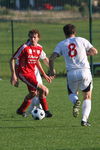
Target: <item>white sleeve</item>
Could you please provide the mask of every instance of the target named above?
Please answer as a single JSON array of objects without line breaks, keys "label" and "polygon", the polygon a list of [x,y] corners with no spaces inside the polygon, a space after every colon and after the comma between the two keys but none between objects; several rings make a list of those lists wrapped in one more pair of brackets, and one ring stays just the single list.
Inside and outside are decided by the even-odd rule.
[{"label": "white sleeve", "polygon": [[59,53],[57,54],[62,55],[62,47],[60,43],[58,43],[54,50],[54,52]]},{"label": "white sleeve", "polygon": [[45,59],[46,57],[46,53],[42,50],[40,57],[40,59]]},{"label": "white sleeve", "polygon": [[86,51],[90,51],[88,50],[94,46],[88,41],[89,40],[84,39],[84,44]]}]

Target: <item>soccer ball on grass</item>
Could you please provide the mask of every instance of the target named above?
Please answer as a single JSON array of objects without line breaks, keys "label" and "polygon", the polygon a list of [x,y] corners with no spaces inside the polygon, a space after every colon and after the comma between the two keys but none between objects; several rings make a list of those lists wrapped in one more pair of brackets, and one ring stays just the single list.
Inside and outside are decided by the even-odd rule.
[{"label": "soccer ball on grass", "polygon": [[45,118],[45,114],[44,110],[38,107],[34,107],[31,113],[32,113],[32,117],[36,120],[41,120]]}]

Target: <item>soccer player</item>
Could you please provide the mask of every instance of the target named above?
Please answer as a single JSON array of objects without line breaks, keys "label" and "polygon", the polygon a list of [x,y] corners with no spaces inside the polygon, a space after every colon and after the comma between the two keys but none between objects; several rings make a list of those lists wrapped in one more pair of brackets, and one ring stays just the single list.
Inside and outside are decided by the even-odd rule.
[{"label": "soccer player", "polygon": [[[36,65],[42,73],[44,77],[49,83],[51,82],[51,78],[45,74],[45,73],[39,61],[39,59],[42,53],[43,49],[42,47],[38,42],[40,38],[40,34],[38,30],[34,29],[30,31],[29,32],[28,34],[29,38],[28,42],[27,42],[18,48],[18,49],[14,54],[10,60],[10,66],[12,75],[11,78],[11,84],[15,86],[17,86],[18,82],[18,78],[26,84],[29,92],[25,97],[23,102],[22,104],[17,111],[17,114],[24,116],[26,110],[31,103],[31,99],[37,95],[38,92],[39,94],[39,98],[42,106],[45,112],[47,118],[48,117],[52,117],[52,115],[48,109],[48,104],[46,98],[49,92],[48,88],[42,84],[38,82],[36,76],[35,71]],[[16,72],[15,64],[16,60],[18,60],[18,64],[17,75]]]},{"label": "soccer player", "polygon": [[98,53],[97,51],[89,41],[84,38],[80,37],[76,37],[76,28],[75,26],[71,24],[68,24],[64,26],[63,29],[66,39],[58,43],[53,53],[50,57],[49,63],[50,67],[50,75],[54,76],[53,68],[54,70],[54,63],[55,59],[61,55],[63,55],[65,61],[67,73],[67,85],[69,97],[70,100],[73,104],[73,116],[76,117],[78,116],[79,112],[80,102],[78,98],[78,92],[79,88],[82,92],[83,94],[82,115],[81,126],[90,126],[90,124],[88,121],[89,116],[91,111],[91,105],[92,87],[92,76],[90,71],[90,67],[87,56],[92,56],[97,54]]},{"label": "soccer player", "polygon": [[[31,111],[32,111],[34,106],[40,106],[38,107],[42,108],[41,105],[39,98],[39,97],[37,94],[32,100],[32,102],[28,109],[26,113],[26,118],[30,113],[31,115]],[[48,68],[49,66],[49,59],[47,57],[45,52],[43,50],[40,57],[40,59],[44,61],[43,62]],[[43,84],[41,75],[40,74],[39,70],[36,66],[35,68],[35,72],[37,80],[39,83]],[[46,109],[45,107],[44,110]]]},{"label": "soccer player", "polygon": [[[34,106],[37,106],[41,108],[42,109],[43,109],[39,99],[39,95],[37,94],[33,99],[32,97],[32,101],[31,104],[28,109],[26,113],[24,113],[24,117],[28,117],[31,113],[31,111],[32,111]],[[49,66],[49,59],[47,57],[45,52],[43,51],[42,50],[40,57],[41,60],[43,60],[43,62],[48,68]],[[35,74],[38,82],[42,84],[43,84],[41,75],[40,74],[39,70],[35,65]],[[19,62],[17,58],[16,63],[16,67],[15,65],[16,73],[17,74],[19,73],[17,73]],[[44,105],[44,110],[47,110],[48,109],[48,105]],[[29,41],[30,40],[26,41],[29,42]],[[48,114],[47,116],[49,116]]]}]

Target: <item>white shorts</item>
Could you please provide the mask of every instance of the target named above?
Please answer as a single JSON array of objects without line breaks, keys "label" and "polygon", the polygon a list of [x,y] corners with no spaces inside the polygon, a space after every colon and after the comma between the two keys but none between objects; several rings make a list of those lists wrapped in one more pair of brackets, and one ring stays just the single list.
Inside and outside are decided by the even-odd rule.
[{"label": "white shorts", "polygon": [[69,89],[73,92],[71,93],[76,93],[79,89],[83,91],[84,90],[88,87],[91,82],[90,88],[92,89],[93,85],[92,84],[92,76],[90,70],[91,69],[75,69],[77,70],[72,70],[67,73],[67,82]]},{"label": "white shorts", "polygon": [[38,82],[38,83],[43,84],[41,76],[39,71],[37,67],[35,67],[35,72],[36,78]]}]

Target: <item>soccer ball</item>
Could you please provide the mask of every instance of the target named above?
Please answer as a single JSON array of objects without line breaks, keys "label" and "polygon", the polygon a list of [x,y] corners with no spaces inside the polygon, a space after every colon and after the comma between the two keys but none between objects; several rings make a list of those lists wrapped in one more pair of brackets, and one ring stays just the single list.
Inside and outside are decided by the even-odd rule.
[{"label": "soccer ball", "polygon": [[45,118],[45,114],[44,110],[38,107],[34,107],[31,113],[32,113],[32,117],[36,120],[43,120],[41,119]]}]

